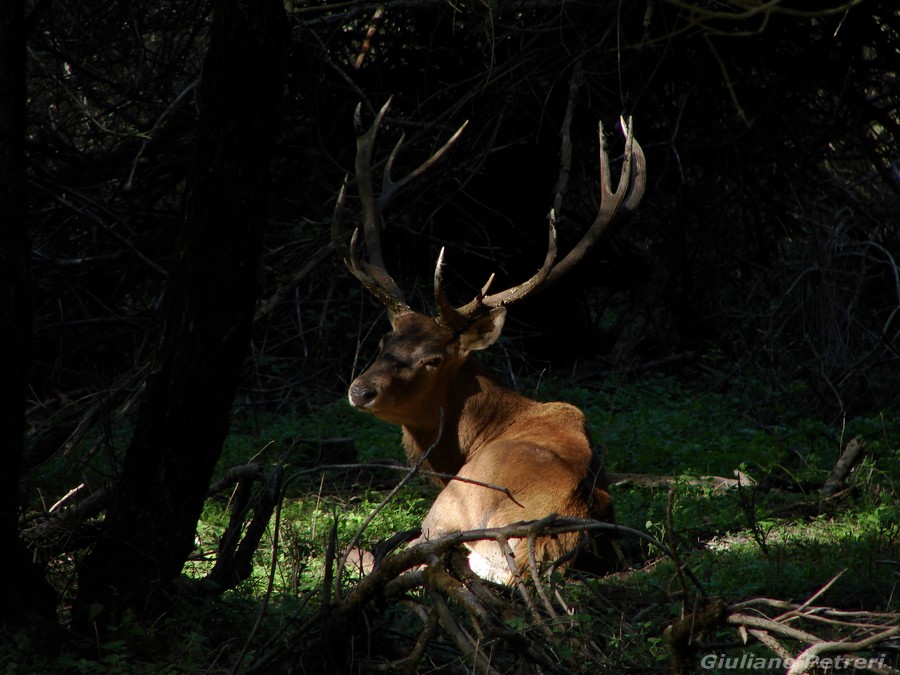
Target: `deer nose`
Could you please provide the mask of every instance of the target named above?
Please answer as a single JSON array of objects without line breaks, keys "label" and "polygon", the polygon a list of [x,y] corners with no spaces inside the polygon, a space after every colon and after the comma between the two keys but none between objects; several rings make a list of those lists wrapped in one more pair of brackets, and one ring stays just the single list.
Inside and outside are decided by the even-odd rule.
[{"label": "deer nose", "polygon": [[354,407],[363,408],[369,405],[376,397],[378,393],[373,387],[367,386],[361,384],[353,383],[350,388],[349,393],[349,401]]}]

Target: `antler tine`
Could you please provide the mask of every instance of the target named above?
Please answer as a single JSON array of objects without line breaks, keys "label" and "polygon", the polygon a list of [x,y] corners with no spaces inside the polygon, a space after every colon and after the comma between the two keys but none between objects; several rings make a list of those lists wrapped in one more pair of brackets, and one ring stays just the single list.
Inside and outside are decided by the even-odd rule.
[{"label": "antler tine", "polygon": [[[634,163],[634,179],[625,202],[620,208],[619,212],[627,215],[636,209],[643,197],[646,187],[646,159],[643,151],[637,139],[633,137],[631,116],[626,122],[625,117],[620,117],[620,126],[627,139],[632,139],[631,153],[625,155],[626,161],[633,157]],[[625,168],[623,165],[623,180]]]},{"label": "antler tine", "polygon": [[520,284],[500,292],[488,296],[484,296],[484,290],[475,300],[460,308],[459,312],[467,316],[477,312],[479,306],[490,308],[505,306],[522,299],[538,288],[542,286],[554,268],[557,254],[557,233],[555,225],[555,217],[552,211],[548,215],[548,249],[544,262],[537,272],[528,280]]},{"label": "antler tine", "polygon": [[462,328],[465,324],[465,318],[456,311],[447,298],[443,288],[443,283],[442,275],[444,263],[445,248],[443,246],[440,251],[436,262],[433,282],[435,303],[438,311],[437,320],[440,323],[455,330]]},{"label": "antler tine", "polygon": [[399,316],[412,310],[402,297],[394,281],[384,268],[377,267],[367,262],[358,260],[358,250],[359,228],[354,233],[351,240],[351,256],[345,259],[345,264],[351,272],[367,289],[370,293],[384,304],[392,317]]},{"label": "antler tine", "polygon": [[399,288],[386,270],[381,252],[379,225],[380,219],[372,187],[372,157],[375,139],[378,129],[390,103],[390,99],[377,114],[375,120],[368,130],[363,131],[361,116],[361,105],[357,105],[354,114],[354,126],[357,137],[357,150],[355,164],[357,185],[363,212],[363,228],[370,262],[358,261],[358,229],[354,231],[349,250],[346,244],[340,228],[347,190],[350,182],[349,175],[345,177],[337,197],[331,224],[332,245],[348,269],[374,296],[383,302],[393,315],[410,311]]},{"label": "antler tine", "polygon": [[390,154],[385,167],[382,183],[382,193],[376,198],[373,187],[373,157],[376,138],[383,120],[392,102],[390,97],[377,113],[371,125],[365,130],[362,121],[362,103],[357,105],[354,112],[354,127],[357,138],[357,149],[355,161],[356,181],[363,213],[363,228],[368,261],[361,260],[359,255],[358,230],[353,235],[349,252],[340,235],[339,228],[349,178],[346,178],[338,196],[332,221],[332,235],[333,245],[349,269],[373,295],[383,302],[394,316],[411,311],[398,286],[389,273],[384,262],[380,235],[382,211],[404,187],[417,178],[441,158],[460,136],[468,122],[463,123],[447,142],[418,167],[398,181],[391,179],[392,168],[404,140],[403,135]]},{"label": "antler tine", "polygon": [[521,284],[495,294],[486,295],[494,279],[493,273],[474,299],[460,308],[453,308],[447,300],[441,286],[443,259],[443,249],[439,257],[435,272],[435,297],[439,310],[439,322],[455,328],[461,327],[486,310],[508,305],[523,298],[543,284],[553,268],[557,252],[557,240],[554,216],[552,210],[549,217],[548,251],[544,263],[534,276]]},{"label": "antler tine", "polygon": [[[363,131],[361,108],[361,103],[357,105],[354,114],[354,126],[357,136],[357,151],[355,163],[357,186],[363,211],[363,225],[368,256],[371,265],[382,270],[389,279],[383,259],[380,236],[380,219],[381,207],[376,202],[373,189],[372,170],[372,162],[375,140],[382,121],[393,99],[389,98],[377,113],[375,118],[368,130]],[[399,296],[403,296],[391,278],[391,292],[395,292]]]},{"label": "antler tine", "polygon": [[598,213],[590,227],[581,240],[561,261],[556,262],[557,243],[556,238],[556,213],[552,209],[548,215],[549,229],[549,241],[547,255],[543,264],[536,274],[525,282],[509,289],[492,295],[486,295],[487,285],[472,301],[457,309],[452,308],[439,287],[441,278],[442,254],[435,272],[435,295],[442,321],[448,325],[470,320],[487,309],[508,305],[525,297],[537,289],[554,283],[579,262],[599,238],[608,225],[619,215],[629,213],[637,207],[643,196],[646,186],[646,161],[642,148],[634,137],[631,119],[619,119],[626,138],[622,170],[615,191],[611,188],[611,175],[602,123],[598,123],[600,174],[600,204]]},{"label": "antler tine", "polygon": [[434,153],[420,165],[398,181],[394,181],[391,176],[394,163],[405,140],[405,134],[403,134],[393,149],[387,161],[382,180],[382,193],[378,200],[378,207],[383,208],[407,185],[421,175],[442,158],[445,153],[450,149],[468,125],[467,119],[448,140]]},{"label": "antler tine", "polygon": [[351,273],[377,298],[383,302],[393,315],[397,315],[411,310],[397,290],[396,294],[388,290],[393,286],[396,290],[396,285],[384,269],[379,269],[368,263],[359,260],[359,229],[354,230],[349,249],[344,241],[340,228],[347,189],[350,181],[349,176],[345,176],[344,181],[337,197],[331,224],[332,244],[340,258]]},{"label": "antler tine", "polygon": [[620,117],[622,131],[626,138],[622,169],[615,191],[611,187],[611,175],[602,122],[598,122],[600,177],[600,203],[597,215],[588,230],[579,242],[553,269],[544,283],[545,287],[556,282],[573,267],[578,264],[603,233],[608,225],[618,216],[627,214],[635,210],[642,198],[646,187],[646,161],[642,148],[633,135],[632,121],[630,117],[626,120]]},{"label": "antler tine", "polygon": [[459,310],[453,307],[447,298],[443,289],[442,276],[444,261],[445,250],[442,246],[435,266],[434,283],[434,292],[435,302],[438,309],[438,315],[436,319],[439,323],[455,330],[460,330],[465,327],[472,318],[488,307],[484,303],[487,292],[493,282],[495,275],[491,274],[487,281],[473,300],[467,305]]}]

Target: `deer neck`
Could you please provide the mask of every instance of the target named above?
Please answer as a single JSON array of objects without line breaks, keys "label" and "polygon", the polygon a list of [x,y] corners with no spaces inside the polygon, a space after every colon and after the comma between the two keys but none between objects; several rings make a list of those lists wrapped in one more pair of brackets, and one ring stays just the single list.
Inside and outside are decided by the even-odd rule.
[{"label": "deer neck", "polygon": [[[444,395],[435,401],[435,415],[420,425],[403,425],[403,441],[410,464],[416,464],[425,452],[429,453],[422,466],[428,470],[453,476],[485,444],[510,425],[521,409],[531,403],[528,399],[497,383],[474,357],[470,357],[460,368]],[[446,477],[438,482],[446,483]]]}]

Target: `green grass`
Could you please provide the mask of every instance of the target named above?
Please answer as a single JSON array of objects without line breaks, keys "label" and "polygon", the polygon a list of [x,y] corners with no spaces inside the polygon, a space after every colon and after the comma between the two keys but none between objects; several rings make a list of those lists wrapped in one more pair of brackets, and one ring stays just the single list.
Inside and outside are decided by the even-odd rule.
[{"label": "green grass", "polygon": [[[675,476],[675,485],[656,488],[612,487],[618,521],[674,546],[708,595],[733,603],[759,596],[797,601],[811,596],[835,575],[848,570],[818,602],[838,607],[900,612],[896,565],[900,555],[900,410],[889,407],[855,419],[825,421],[797,415],[755,383],[737,383],[723,391],[670,378],[648,378],[638,382],[617,382],[599,391],[542,381],[536,397],[568,401],[583,408],[609,471]],[[350,436],[355,442],[360,463],[381,459],[403,460],[399,430],[353,409],[341,399],[308,412],[247,415],[235,419],[218,470],[255,460],[267,465],[284,462],[286,479],[277,538],[273,521],[257,552],[251,577],[221,598],[195,603],[152,628],[126,621],[109,641],[93,646],[88,654],[65,653],[41,662],[21,637],[0,645],[0,661],[28,664],[8,671],[172,673],[227,669],[246,644],[245,664],[279,636],[283,625],[303,620],[319,607],[329,533],[336,520],[339,550],[349,543],[403,474],[392,471],[315,470],[314,465],[333,461],[319,452],[319,441]],[[623,546],[635,565],[632,571],[585,583],[565,582],[563,589],[575,612],[558,630],[568,637],[557,645],[561,665],[578,671],[580,645],[595,643],[615,669],[664,670],[667,654],[662,632],[682,612],[680,586],[673,562],[645,542],[623,538]],[[363,548],[419,524],[437,492],[425,479],[415,478],[384,507],[360,535]],[[188,577],[202,577],[212,566],[218,541],[230,518],[228,493],[209,499],[198,528],[198,549],[185,571]],[[813,487],[823,482],[848,439],[863,435],[867,453],[850,476],[851,489],[833,501],[821,500]],[[737,468],[756,480],[779,477],[770,489],[714,490],[691,482],[696,476],[731,476]],[[419,624],[399,607],[387,607],[377,621],[392,639],[414,639]],[[719,637],[725,642],[736,639],[732,629]],[[344,578],[345,589],[356,583],[353,573]],[[672,531],[666,526],[670,498]],[[453,663],[443,652],[437,662]],[[249,631],[261,617],[252,639]]]},{"label": "green grass", "polygon": [[[608,471],[676,475],[672,534],[666,530],[667,489],[612,488],[618,516],[623,524],[645,531],[675,546],[709,594],[735,601],[756,595],[789,598],[805,598],[843,569],[850,569],[826,598],[838,606],[861,606],[897,611],[895,581],[885,560],[896,559],[900,542],[900,507],[896,507],[896,486],[900,480],[900,413],[891,409],[833,424],[793,415],[771,400],[762,403],[751,386],[722,393],[667,377],[619,384],[597,391],[544,382],[536,393],[539,398],[565,400],[580,406],[587,414],[596,446],[603,451]],[[297,495],[285,506],[286,530],[305,552],[302,581],[290,590],[315,589],[321,582],[324,532],[339,511],[339,541],[349,541],[368,512],[379,502],[385,491],[357,488],[342,496]],[[400,457],[398,430],[353,411],[341,401],[313,418],[282,418],[263,424],[269,438],[353,436],[358,442],[361,458]],[[418,523],[435,494],[425,483],[412,485],[379,516],[362,542],[373,542]],[[819,500],[808,484],[821,484],[848,440],[857,435],[865,437],[867,454],[849,479],[855,490],[833,507]],[[619,582],[634,590],[658,593],[673,586],[674,566],[646,545],[631,543],[631,556],[657,562]],[[691,483],[691,477],[710,475],[731,477],[737,469],[758,480],[775,473],[792,487],[761,492],[752,490],[718,492]],[[672,609],[638,625],[649,631],[638,643],[657,645],[643,656],[646,665],[662,659],[661,630],[678,612]],[[622,649],[635,635],[606,636]],[[238,447],[252,436],[234,435],[229,445]],[[296,565],[285,556],[282,566]]]},{"label": "green grass", "polygon": [[359,453],[360,462],[379,457],[391,457],[402,460],[403,454],[398,429],[372,416],[355,411],[345,400],[341,400],[323,403],[313,411],[304,413],[297,411],[288,414],[278,415],[265,412],[241,416],[233,421],[230,435],[226,441],[219,464],[220,469],[249,461],[265,449],[271,454],[289,447],[298,441],[302,444],[312,444],[322,440],[349,437],[353,439]]}]

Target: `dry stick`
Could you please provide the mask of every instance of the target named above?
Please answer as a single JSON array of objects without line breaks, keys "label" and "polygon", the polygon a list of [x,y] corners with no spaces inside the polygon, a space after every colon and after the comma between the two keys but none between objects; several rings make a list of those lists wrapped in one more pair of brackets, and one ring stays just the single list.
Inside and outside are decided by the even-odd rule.
[{"label": "dry stick", "polygon": [[468,633],[457,624],[442,596],[435,589],[428,589],[428,593],[437,612],[441,623],[451,639],[463,655],[472,659],[473,663],[478,670],[493,675],[501,675],[498,671],[492,668],[487,658],[481,649]]},{"label": "dry stick", "polygon": [[264,474],[263,467],[259,463],[250,463],[234,466],[225,471],[219,479],[210,486],[207,492],[207,497],[211,497],[231,486],[235,483],[248,479],[253,480],[262,478]]},{"label": "dry stick", "polygon": [[76,487],[71,489],[51,506],[47,511],[48,514],[52,514],[64,504],[69,499],[86,487],[86,483],[82,482]]},{"label": "dry stick", "polygon": [[428,613],[422,630],[411,652],[404,660],[405,664],[403,670],[403,675],[414,675],[417,671],[417,666],[422,658],[428,645],[435,634],[439,625],[439,616],[436,608],[432,607]]},{"label": "dry stick", "polygon": [[752,628],[746,631],[755,637],[780,657],[784,662],[793,657],[792,653],[787,649],[776,639],[764,630]]},{"label": "dry stick", "polygon": [[[399,572],[399,575],[388,581],[384,585],[383,596],[390,598],[397,598],[403,596],[414,589],[424,585],[424,566],[417,569],[409,569]],[[372,573],[373,574],[378,574],[378,568]]]},{"label": "dry stick", "polygon": [[66,186],[58,192],[53,192],[49,189],[36,182],[30,183],[48,194],[53,199],[87,220],[97,225],[108,235],[127,249],[161,278],[167,277],[167,270],[152,260],[144,254],[131,242],[116,231],[114,227],[98,216],[92,211],[81,208],[72,201],[61,196],[61,194],[72,194],[86,201],[91,201],[72,187]]},{"label": "dry stick", "polygon": [[187,87],[179,93],[156,120],[151,128],[147,131],[139,135],[143,140],[140,149],[132,162],[130,171],[127,179],[124,185],[124,190],[128,191],[132,189],[134,182],[134,178],[137,171],[140,160],[153,138],[153,134],[159,130],[172,112],[187,95],[196,88],[200,81],[198,78],[187,85]]},{"label": "dry stick", "polygon": [[549,637],[553,637],[552,631],[545,625],[535,605],[533,600],[524,583],[515,561],[515,557],[507,538],[499,534],[492,537],[500,547],[515,582],[516,589],[525,603],[527,609],[532,618],[539,627],[543,633]]},{"label": "dry stick", "polygon": [[429,565],[424,575],[425,584],[430,588],[441,592],[449,598],[456,600],[471,615],[473,625],[480,639],[484,639],[489,632],[495,632],[498,621],[493,617],[475,594],[459,581],[433,563]]},{"label": "dry stick", "polygon": [[235,673],[243,660],[261,624],[273,592],[275,572],[277,568],[277,558],[279,547],[279,539],[282,505],[285,494],[286,486],[281,485],[279,490],[280,494],[275,504],[275,519],[273,530],[272,548],[270,559],[270,567],[266,590],[254,624],[239,655],[229,673]]},{"label": "dry stick", "polygon": [[228,506],[231,511],[228,524],[220,538],[216,562],[213,568],[205,577],[205,581],[212,581],[221,586],[227,586],[234,577],[234,568],[235,556],[252,496],[252,488],[255,478],[245,478],[238,481],[229,500]]},{"label": "dry stick", "polygon": [[524,505],[517,500],[509,489],[505,487],[489,483],[461,477],[460,476],[430,471],[424,471],[420,473],[425,476],[432,476],[474,485],[494,490],[501,492],[516,505],[524,509]]},{"label": "dry stick", "polygon": [[541,581],[536,561],[536,554],[535,550],[536,544],[536,536],[528,536],[528,559],[529,567],[538,595],[551,618],[555,620],[558,619],[558,615],[553,608],[545,589]]},{"label": "dry stick", "polygon": [[431,452],[441,441],[444,430],[444,410],[440,407],[439,427],[437,437],[430,447],[423,453],[414,466],[410,468],[406,474],[401,480],[390,492],[372,511],[364,520],[342,554],[336,572],[334,596],[337,601],[341,600],[341,581],[348,557],[358,542],[365,530],[372,521],[387,505],[393,498],[416,474]]},{"label": "dry stick", "polygon": [[[268,666],[283,654],[290,643],[282,638],[294,623],[306,609],[307,605],[316,594],[312,590],[303,594],[299,606],[286,618],[282,619],[280,628],[257,650],[261,655],[258,659],[248,666],[244,673],[248,674],[261,671],[270,672]],[[292,635],[295,641],[305,634],[314,625],[318,623],[320,617],[318,613],[308,620]],[[274,648],[270,649],[273,644]]]},{"label": "dry stick", "polygon": [[634,486],[648,488],[668,486],[677,483],[711,488],[715,491],[726,489],[736,488],[740,485],[745,487],[756,484],[746,476],[739,478],[730,478],[719,476],[699,476],[689,477],[669,475],[659,475],[636,473],[621,473],[611,472],[606,475],[610,485],[622,488],[626,488]]},{"label": "dry stick", "polygon": [[900,626],[896,626],[862,640],[850,642],[833,641],[829,642],[819,642],[808,648],[797,657],[791,667],[787,672],[787,675],[797,675],[808,672],[814,666],[819,654],[832,652],[857,651],[866,649],[884,640],[900,633]]},{"label": "dry stick", "polygon": [[731,610],[748,608],[757,605],[763,605],[772,607],[778,609],[795,609],[798,605],[783,600],[770,598],[753,598],[753,599],[742,601],[731,605]]},{"label": "dry stick", "polygon": [[826,496],[831,495],[838,491],[842,485],[844,480],[863,451],[865,444],[864,440],[860,437],[855,437],[849,441],[840,457],[834,466],[831,473],[821,489],[821,493]]},{"label": "dry stick", "polygon": [[322,606],[324,614],[328,612],[328,608],[331,602],[333,585],[332,581],[334,576],[333,565],[336,556],[337,538],[337,530],[338,520],[336,511],[330,531],[326,551],[324,570],[324,576],[322,590]]},{"label": "dry stick", "polygon": [[[900,613],[884,612],[852,611],[845,611],[823,606],[811,606],[802,613],[802,618],[831,625],[856,628],[882,628],[884,623],[859,623],[858,618],[873,621],[880,619],[900,623]],[[758,605],[763,605],[782,610],[789,610],[781,616],[788,616],[793,612],[799,609],[801,605],[777,599],[767,598],[755,598],[731,605],[731,610],[748,608]]]},{"label": "dry stick", "polygon": [[370,49],[374,39],[383,23],[386,10],[386,5],[383,3],[377,6],[370,22],[360,49],[353,66],[357,71],[361,68],[366,55]]},{"label": "dry stick", "polygon": [[[294,473],[291,477],[328,470],[375,469],[381,469],[395,471],[401,471],[405,473],[417,473],[412,469],[406,466],[390,464],[370,463],[356,463],[352,464],[321,464],[309,469],[304,469]],[[430,471],[420,471],[416,472],[421,476],[441,478],[474,485],[497,491],[502,493],[521,509],[525,506],[519,502],[508,488],[494,484],[461,477],[452,474]]]},{"label": "dry stick", "polygon": [[[563,598],[558,586],[554,584],[554,597],[566,615],[570,615],[574,610],[569,607],[564,598]],[[601,597],[598,591],[589,584],[585,584],[590,590],[595,597]],[[584,577],[579,573],[578,577],[584,584],[585,580]]]},{"label": "dry stick", "polygon": [[73,531],[80,522],[105,508],[107,501],[112,494],[114,485],[110,484],[96,490],[79,502],[45,515],[41,515],[34,518],[34,524],[27,528],[22,530],[21,535],[35,546],[45,546],[49,544],[44,540],[56,531]]},{"label": "dry stick", "polygon": [[[523,538],[533,535],[540,536],[554,536],[564,533],[600,530],[622,534],[627,533],[647,541],[671,557],[668,547],[647,533],[620,525],[594,520],[550,516],[541,520],[514,524],[500,528],[493,528],[451,533],[435,539],[424,541],[386,557],[376,569],[357,584],[341,604],[334,608],[333,620],[339,622],[349,621],[356,615],[394,579],[410,569],[427,563],[444,552],[465,543],[502,537]],[[701,583],[689,567],[684,567],[685,575],[701,590]]]},{"label": "dry stick", "polygon": [[896,621],[900,624],[900,613],[896,612],[883,612],[861,611],[856,610],[852,611],[842,610],[830,608],[821,608],[830,616],[852,618],[858,617],[862,618],[873,619],[883,618],[883,619]]},{"label": "dry stick", "polygon": [[[808,621],[814,621],[827,626],[857,629],[879,629],[884,628],[885,623],[860,623],[856,621],[842,621],[830,618],[826,615],[819,614],[819,612],[828,612],[828,608],[815,607],[799,615],[804,619]],[[891,621],[900,622],[900,614],[894,614],[890,618]]]},{"label": "dry stick", "polygon": [[760,617],[736,613],[729,615],[726,619],[726,623],[741,626],[750,626],[763,629],[770,632],[777,633],[790,638],[813,644],[821,642],[820,638],[805,631],[788,626],[765,617]]},{"label": "dry stick", "polygon": [[[481,601],[477,594],[443,570],[438,568],[436,560],[430,563],[424,576],[429,589],[443,592],[447,597],[455,600],[470,613],[473,619],[473,625],[478,633],[479,639],[483,640],[487,637],[498,636],[520,647],[530,659],[551,671],[559,671],[551,658],[539,647],[534,646],[528,638],[521,633],[511,628],[489,611]],[[479,619],[488,630],[482,629]],[[554,637],[548,628],[549,637]]]},{"label": "dry stick", "polygon": [[269,317],[274,310],[308,276],[333,252],[333,247],[330,243],[323,246],[311,256],[303,267],[286,282],[279,287],[269,298],[262,302],[255,314],[254,321],[259,321]]},{"label": "dry stick", "polygon": [[[494,672],[481,651],[471,638],[452,618],[436,583],[427,583],[427,578],[438,579],[448,575],[427,569],[403,574],[406,570],[419,565],[434,565],[439,555],[466,542],[488,539],[495,540],[506,552],[508,565],[512,562],[511,569],[515,569],[507,539],[534,536],[549,536],[566,532],[599,529],[621,532],[630,532],[655,544],[663,551],[667,551],[666,547],[645,533],[622,526],[596,521],[550,517],[542,520],[498,528],[456,533],[422,543],[390,556],[371,574],[362,580],[339,606],[336,611],[343,616],[335,617],[337,621],[346,621],[363,609],[378,591],[403,579],[416,578],[417,583],[403,585],[408,587],[425,585],[439,614],[441,622],[461,651],[474,659],[476,668],[488,672]],[[476,616],[485,616],[483,606],[476,594],[468,590],[455,598]],[[533,650],[526,650],[529,657],[549,668],[553,663],[546,654]],[[527,589],[523,597],[528,601]],[[506,638],[513,639],[507,631]]]},{"label": "dry stick", "polygon": [[773,620],[782,622],[801,614],[803,609],[810,606],[814,601],[820,597],[832,587],[836,582],[847,570],[847,567],[839,572],[821,588],[800,605],[774,618]]},{"label": "dry stick", "polygon": [[[493,611],[502,611],[506,605],[499,601],[497,596],[485,586],[485,580],[472,571],[468,564],[455,566],[455,571],[459,576],[460,579],[466,586],[478,599],[483,604]],[[465,557],[460,551],[458,555]]]},{"label": "dry stick", "polygon": [[[679,553],[678,555],[675,539],[674,522],[673,513],[675,496],[677,492],[677,486],[673,485],[668,492],[667,497],[667,504],[665,513],[666,531],[666,535],[671,551],[673,561],[675,564],[676,575],[682,591],[682,616],[685,614],[688,597],[688,589],[684,577],[683,566]],[[701,597],[704,595],[701,588]]]},{"label": "dry stick", "polygon": [[[548,576],[552,584],[553,575],[557,569],[574,559],[577,554],[577,550],[573,550],[565,554],[552,562],[548,568]],[[568,615],[573,612],[563,598],[557,585],[553,584],[554,596],[563,611],[564,614]],[[584,583],[586,577],[576,570],[573,571],[577,578]],[[595,589],[591,588],[593,595],[598,595]]]}]

